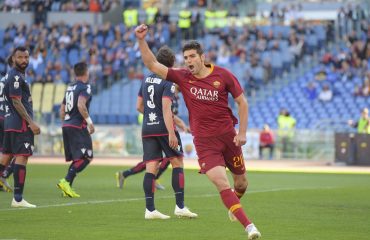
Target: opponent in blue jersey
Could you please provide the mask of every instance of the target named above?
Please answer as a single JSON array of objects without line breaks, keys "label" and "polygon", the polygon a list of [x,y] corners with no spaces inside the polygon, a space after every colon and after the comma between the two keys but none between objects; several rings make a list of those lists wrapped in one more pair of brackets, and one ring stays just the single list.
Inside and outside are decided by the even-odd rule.
[{"label": "opponent in blue jersey", "polygon": [[61,179],[56,186],[62,190],[63,196],[67,196],[72,198],[77,197],[81,197],[71,187],[77,173],[81,172],[93,159],[93,152],[91,135],[95,131],[93,123],[89,115],[89,106],[92,98],[91,91],[91,87],[88,83],[89,75],[87,64],[83,62],[81,62],[74,65],[74,70],[76,81],[68,86],[65,95],[63,102],[60,109],[60,116],[63,122],[63,137],[65,156],[67,162],[72,161],[65,178]]},{"label": "opponent in blue jersey", "polygon": [[[3,162],[11,162],[6,167],[2,173],[0,171],[0,190],[7,192],[13,192],[13,190],[9,183],[6,180],[13,172],[15,162],[15,158],[11,155],[4,155],[3,158],[4,158]],[[5,76],[1,78],[0,83],[0,149],[1,153],[3,150],[4,128],[4,124],[5,112],[8,107],[7,107],[4,94],[5,82],[6,79],[8,75],[5,75]],[[13,63],[12,56],[8,56],[8,64],[9,68],[13,68]]]},{"label": "opponent in blue jersey", "polygon": [[[25,81],[25,71],[29,63],[29,53],[27,49],[23,47],[18,47],[13,50],[12,57],[14,64],[14,68],[10,70],[5,81],[4,91],[6,103],[5,113],[3,151],[3,155],[12,155],[16,157],[14,168],[14,197],[11,204],[12,207],[24,207],[33,208],[37,206],[29,203],[23,199],[23,191],[26,178],[26,168],[28,157],[33,154],[34,142],[34,135],[40,134],[40,128],[32,119],[33,116],[32,101],[29,84]],[[2,172],[8,163],[3,161],[6,158],[2,158],[2,163],[0,165],[0,172]]]},{"label": "opponent in blue jersey", "polygon": [[[160,162],[163,158],[162,151],[169,158],[173,168],[172,177],[172,186],[174,190],[176,199],[176,204],[174,214],[179,217],[184,217],[195,218],[199,215],[190,211],[184,204],[184,183],[183,160],[183,152],[180,137],[174,126],[173,115],[171,108],[172,101],[176,87],[171,83],[167,82],[155,75],[151,75],[144,79],[142,84],[137,103],[137,107],[138,111],[143,113],[142,138],[144,155],[142,160],[146,162],[146,173],[143,181],[143,185],[146,201],[145,219],[167,219],[171,217],[161,213],[155,209],[154,202],[154,191],[155,177],[157,173]],[[174,65],[175,57],[171,49],[165,46],[160,49],[157,54],[157,60],[170,67]]]}]

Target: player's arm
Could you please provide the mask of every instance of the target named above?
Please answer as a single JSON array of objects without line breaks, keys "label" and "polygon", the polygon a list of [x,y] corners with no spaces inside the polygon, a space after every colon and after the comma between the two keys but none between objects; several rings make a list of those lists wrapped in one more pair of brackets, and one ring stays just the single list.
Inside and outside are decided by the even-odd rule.
[{"label": "player's arm", "polygon": [[21,101],[21,98],[16,97],[12,97],[12,102],[16,110],[21,117],[27,121],[32,132],[36,135],[40,134],[40,128],[32,119],[27,112],[24,106]]},{"label": "player's arm", "polygon": [[141,54],[142,59],[146,67],[152,72],[156,74],[162,78],[162,79],[166,79],[168,71],[168,68],[162,64],[157,61],[156,58],[150,49],[145,39],[145,37],[148,31],[148,26],[144,24],[142,24],[135,28],[135,33],[139,46]]},{"label": "player's arm", "polygon": [[86,97],[82,96],[79,96],[78,98],[78,102],[77,106],[80,113],[87,123],[88,125],[88,130],[90,134],[93,134],[95,131],[94,125],[89,115],[86,105],[87,100]]},{"label": "player's arm", "polygon": [[141,113],[144,113],[144,106],[143,99],[140,95],[138,98],[137,96],[137,100],[136,107],[137,111]]},{"label": "player's arm", "polygon": [[62,103],[59,110],[59,116],[62,122],[64,120],[65,116],[65,105],[66,104]]},{"label": "player's arm", "polygon": [[234,144],[235,142],[236,146],[241,146],[245,144],[246,142],[246,134],[248,122],[248,104],[247,100],[244,95],[245,94],[242,94],[235,98],[235,102],[236,102],[238,107],[239,123],[239,131],[237,135],[234,139]]},{"label": "player's arm", "polygon": [[173,117],[172,111],[171,109],[172,101],[171,99],[166,97],[167,98],[162,98],[163,116],[167,130],[169,134],[169,146],[174,149],[176,149],[178,145],[178,141],[176,135],[175,136]]},{"label": "player's arm", "polygon": [[176,115],[174,115],[174,121],[176,125],[177,126],[183,131],[186,133],[189,133],[190,131],[190,130],[182,119]]}]

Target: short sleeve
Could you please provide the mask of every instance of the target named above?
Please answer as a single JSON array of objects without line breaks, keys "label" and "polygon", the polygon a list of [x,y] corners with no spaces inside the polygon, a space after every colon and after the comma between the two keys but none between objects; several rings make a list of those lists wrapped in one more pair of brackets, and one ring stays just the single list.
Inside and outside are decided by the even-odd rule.
[{"label": "short sleeve", "polygon": [[168,72],[167,75],[166,80],[173,82],[179,85],[181,85],[181,83],[184,78],[185,74],[186,74],[184,69],[182,69],[168,68]]},{"label": "short sleeve", "polygon": [[173,83],[167,82],[166,82],[164,86],[164,89],[162,97],[165,97],[173,99],[175,91],[175,85]]},{"label": "short sleeve", "polygon": [[24,84],[24,81],[22,77],[17,75],[11,75],[8,81],[9,81],[9,96],[12,98],[22,98],[22,84]]},{"label": "short sleeve", "polygon": [[85,97],[86,99],[90,99],[92,96],[91,85],[89,84],[85,87],[87,88],[85,88],[80,92],[79,96]]},{"label": "short sleeve", "polygon": [[233,98],[237,98],[238,97],[243,93],[243,89],[242,89],[238,80],[237,79],[231,72],[227,71],[226,70],[225,77],[224,76],[225,80],[226,89],[232,94]]}]

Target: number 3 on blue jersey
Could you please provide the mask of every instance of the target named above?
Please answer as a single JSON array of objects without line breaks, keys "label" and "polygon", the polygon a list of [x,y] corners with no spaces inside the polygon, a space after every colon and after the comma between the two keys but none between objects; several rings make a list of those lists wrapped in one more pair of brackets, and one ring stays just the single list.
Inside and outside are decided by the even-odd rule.
[{"label": "number 3 on blue jersey", "polygon": [[151,85],[148,87],[148,91],[150,100],[147,101],[147,105],[148,107],[153,109],[155,108],[154,97],[154,87],[155,86]]}]

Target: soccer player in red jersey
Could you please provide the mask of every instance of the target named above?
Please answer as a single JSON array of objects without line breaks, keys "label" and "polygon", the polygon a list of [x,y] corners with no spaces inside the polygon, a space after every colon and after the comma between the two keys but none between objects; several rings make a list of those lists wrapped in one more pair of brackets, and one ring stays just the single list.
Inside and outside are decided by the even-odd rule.
[{"label": "soccer player in red jersey", "polygon": [[[172,81],[179,85],[189,112],[190,127],[194,138],[194,142],[199,159],[200,172],[206,174],[209,179],[216,187],[224,204],[229,210],[229,216],[231,220],[238,220],[244,227],[248,235],[248,239],[257,239],[262,235],[245,214],[239,199],[245,192],[248,184],[245,173],[244,161],[241,146],[246,143],[246,134],[248,119],[248,105],[242,89],[236,77],[226,69],[206,63],[202,47],[197,41],[190,41],[183,46],[183,55],[186,67],[181,69],[169,68],[159,63],[144,40],[149,28],[143,24],[134,29],[138,41],[143,61],[147,68],[162,78]],[[240,123],[238,134],[234,127],[238,121],[233,115],[231,110],[228,106],[228,92],[232,95],[238,106]],[[225,167],[229,168],[232,174],[234,182],[234,192],[231,188],[227,176]]]}]

